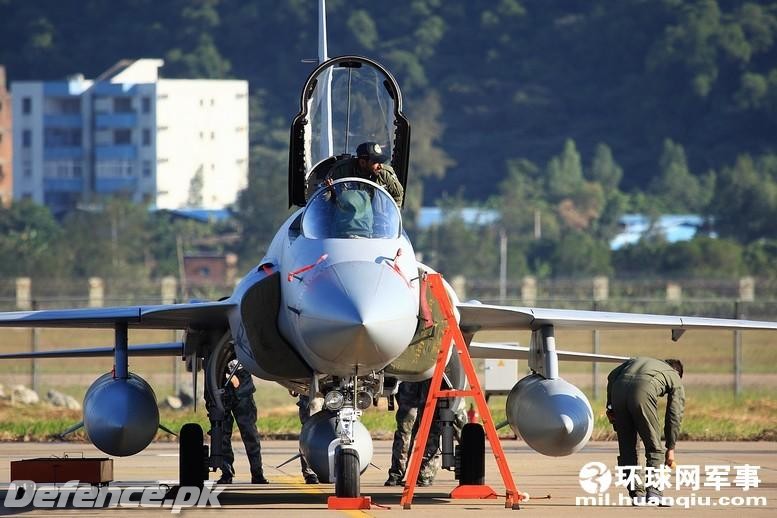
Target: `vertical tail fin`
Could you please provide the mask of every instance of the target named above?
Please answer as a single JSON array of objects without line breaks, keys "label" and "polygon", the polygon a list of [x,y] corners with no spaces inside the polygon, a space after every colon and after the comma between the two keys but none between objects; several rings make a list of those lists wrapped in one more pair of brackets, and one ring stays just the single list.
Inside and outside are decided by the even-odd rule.
[{"label": "vertical tail fin", "polygon": [[[333,142],[332,119],[332,104],[331,91],[332,71],[328,70],[324,78],[326,86],[326,90],[321,109],[321,138],[320,142],[321,148],[321,156],[326,157],[334,155]],[[318,60],[320,64],[328,60],[326,14],[326,0],[319,0],[318,27]]]},{"label": "vertical tail fin", "polygon": [[327,47],[327,37],[326,14],[326,0],[319,0],[318,25],[318,60],[320,64],[329,59]]}]

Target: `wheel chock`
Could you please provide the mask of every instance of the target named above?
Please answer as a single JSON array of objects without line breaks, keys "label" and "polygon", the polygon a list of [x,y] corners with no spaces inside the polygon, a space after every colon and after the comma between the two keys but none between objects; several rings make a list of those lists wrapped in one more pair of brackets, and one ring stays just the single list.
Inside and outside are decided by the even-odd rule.
[{"label": "wheel chock", "polygon": [[496,499],[498,495],[489,485],[458,485],[450,494],[450,499]]},{"label": "wheel chock", "polygon": [[371,509],[371,496],[353,497],[343,497],[329,496],[327,501],[329,510],[367,510]]}]

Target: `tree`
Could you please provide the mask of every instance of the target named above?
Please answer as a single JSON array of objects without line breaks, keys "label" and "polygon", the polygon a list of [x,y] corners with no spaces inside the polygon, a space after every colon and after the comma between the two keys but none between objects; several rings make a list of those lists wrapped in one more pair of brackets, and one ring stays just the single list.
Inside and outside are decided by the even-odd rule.
[{"label": "tree", "polygon": [[73,260],[73,274],[78,277],[97,276],[107,278],[126,278],[147,279],[149,271],[145,262],[149,259],[149,237],[147,231],[148,211],[145,207],[120,198],[105,198],[99,210],[92,212],[80,211],[69,214],[63,222],[64,234],[68,236],[66,243],[67,254]]},{"label": "tree", "polygon": [[227,76],[231,67],[230,62],[221,55],[214,37],[220,25],[220,18],[217,8],[220,0],[199,0],[195,2],[178,2],[179,8],[178,15],[181,19],[182,24],[176,25],[173,33],[175,41],[173,48],[169,49],[165,56],[167,62],[166,69],[182,76],[212,78],[223,78]]},{"label": "tree", "polygon": [[605,194],[604,207],[601,211],[598,218],[592,221],[590,228],[593,236],[598,239],[608,242],[620,231],[620,219],[627,211],[629,204],[629,197],[617,189],[613,189]]},{"label": "tree", "polygon": [[602,188],[598,183],[592,182],[584,182],[579,185],[578,190],[569,197],[558,204],[558,211],[561,218],[568,227],[580,230],[589,228],[593,222],[597,220],[601,213],[605,203],[605,196]]},{"label": "tree", "polygon": [[405,204],[404,211],[407,216],[406,220],[414,221],[422,204],[424,180],[430,178],[442,179],[449,168],[455,164],[441,145],[444,127],[440,122],[440,118],[442,110],[438,92],[430,91],[426,96],[409,106],[409,118],[413,121],[412,132],[412,146],[413,152],[408,175],[408,183],[405,195]]},{"label": "tree", "polygon": [[623,170],[614,159],[610,147],[603,143],[599,143],[596,147],[594,157],[591,164],[590,171],[590,179],[598,183],[608,192],[617,188],[623,176]]},{"label": "tree", "polygon": [[201,165],[193,175],[190,181],[189,191],[187,201],[186,203],[187,207],[195,208],[199,208],[203,206],[203,193],[204,181],[203,168]]},{"label": "tree", "polygon": [[589,227],[592,221],[598,218],[604,206],[605,199],[603,189],[599,183],[584,181],[581,157],[573,140],[567,139],[560,154],[550,160],[546,168],[546,195],[550,201],[555,202],[560,219],[565,223],[567,227],[579,230]]},{"label": "tree", "polygon": [[777,121],[777,69],[772,69],[768,74],[750,73],[743,74],[740,81],[740,87],[735,96],[736,101],[739,108],[756,111],[761,110],[767,113],[770,117],[772,121]]},{"label": "tree", "polygon": [[367,11],[362,9],[357,9],[352,12],[348,19],[347,24],[354,36],[365,49],[372,50],[375,46],[379,39],[377,26]]},{"label": "tree", "polygon": [[712,213],[715,218],[715,224],[722,236],[729,237],[745,244],[763,238],[770,238],[773,234],[774,222],[777,217],[777,155],[767,155],[755,160],[748,155],[742,155],[737,160],[733,167],[726,167],[721,171],[712,207]]},{"label": "tree", "polygon": [[617,275],[622,277],[639,276],[649,276],[658,275],[661,271],[661,258],[665,251],[667,246],[666,242],[662,240],[648,239],[643,238],[635,244],[622,247],[612,253],[612,264]]},{"label": "tree", "polygon": [[704,278],[717,277],[725,278],[743,274],[742,249],[738,244],[730,240],[705,237],[698,237],[692,240],[679,242],[668,245],[662,257],[662,265],[660,273],[666,275]]},{"label": "tree", "polygon": [[777,31],[777,17],[773,9],[750,2],[733,4],[735,8],[728,12],[724,11],[716,0],[697,0],[689,4],[678,2],[671,6],[669,14],[675,17],[675,23],[668,25],[653,47],[648,61],[651,68],[655,69],[679,64],[687,73],[694,93],[700,97],[706,97],[718,86],[726,87],[728,68],[733,65],[737,74],[753,64],[758,64],[757,55],[772,51]]},{"label": "tree", "polygon": [[655,45],[649,58],[649,65],[655,69],[670,63],[678,63],[688,68],[694,93],[703,98],[709,94],[718,76],[717,55],[718,50],[716,37],[721,28],[721,13],[716,0],[697,0],[691,4],[677,10],[677,24],[666,26],[663,36]]},{"label": "tree", "polygon": [[607,244],[596,240],[586,233],[575,231],[569,231],[564,234],[554,250],[551,258],[554,276],[575,276],[608,275],[613,271],[610,262],[610,251]]},{"label": "tree", "polygon": [[773,279],[777,278],[777,240],[773,239],[759,239],[746,246],[743,251],[743,259],[747,272],[752,275],[756,275],[760,277],[766,277]]},{"label": "tree", "polygon": [[[197,241],[202,238],[217,238],[220,234],[229,232],[233,233],[235,229],[225,229],[214,223],[207,223],[193,220],[174,217],[168,211],[157,211],[149,214],[146,224],[147,244],[145,261],[149,278],[158,278],[168,275],[178,277],[180,273],[180,267],[178,251],[179,241],[183,248],[183,252],[188,253],[198,248]],[[224,247],[217,244],[208,248],[209,252],[224,252]]]},{"label": "tree", "polygon": [[544,199],[543,192],[542,173],[537,165],[526,159],[514,159],[507,162],[507,176],[500,184],[497,205],[500,211],[503,226],[507,231],[511,241],[531,238],[534,234],[534,228],[535,212],[541,212],[544,225],[542,230],[544,234],[554,235],[558,232],[548,232],[550,226],[558,228],[557,218]]},{"label": "tree", "polygon": [[243,230],[243,237],[236,250],[243,266],[252,266],[263,256],[278,228],[289,215],[287,189],[287,177],[288,167],[286,154],[263,146],[254,146],[251,151],[248,185],[239,195],[236,205],[236,217]]},{"label": "tree", "polygon": [[574,141],[566,138],[562,152],[557,156],[552,158],[547,165],[546,170],[546,179],[547,193],[550,199],[557,202],[569,197],[580,189],[583,182],[583,176],[581,158]]},{"label": "tree", "polygon": [[418,251],[423,254],[425,262],[437,270],[444,272],[446,276],[463,275],[478,278],[486,278],[495,276],[498,269],[498,232],[495,226],[464,222],[461,211],[467,204],[460,198],[446,198],[440,204],[443,214],[442,222],[421,232],[415,244]]},{"label": "tree", "polygon": [[663,150],[659,162],[660,175],[654,179],[650,186],[649,192],[661,200],[665,211],[674,212],[701,212],[705,210],[714,193],[715,175],[712,171],[700,179],[692,175],[688,167],[686,156],[682,145],[676,144],[669,138],[664,141]]},{"label": "tree", "polygon": [[37,205],[30,201],[21,200],[8,207],[0,207],[0,255],[4,260],[0,262],[0,276],[9,277],[24,275],[31,276],[44,272],[49,276],[66,275],[70,265],[61,251],[63,233],[47,208]]}]

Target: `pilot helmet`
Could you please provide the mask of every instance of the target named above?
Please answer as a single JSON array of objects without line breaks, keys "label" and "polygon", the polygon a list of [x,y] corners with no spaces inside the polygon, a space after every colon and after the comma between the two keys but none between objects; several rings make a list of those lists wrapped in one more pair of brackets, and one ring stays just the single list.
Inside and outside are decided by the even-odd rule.
[{"label": "pilot helmet", "polygon": [[365,159],[377,163],[384,163],[388,159],[387,155],[383,153],[382,147],[377,142],[368,141],[359,145],[356,150],[356,156],[361,159]]}]

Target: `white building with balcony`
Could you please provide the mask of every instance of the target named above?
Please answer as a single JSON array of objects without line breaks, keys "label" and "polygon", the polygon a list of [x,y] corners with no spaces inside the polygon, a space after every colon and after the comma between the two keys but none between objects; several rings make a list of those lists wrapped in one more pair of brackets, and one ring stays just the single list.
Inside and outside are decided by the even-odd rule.
[{"label": "white building with balcony", "polygon": [[162,79],[157,76],[162,59],[123,60],[94,80],[73,76],[64,81],[15,81],[10,85],[13,94],[14,178],[14,199],[28,198],[47,206],[55,213],[62,213],[78,206],[99,203],[103,196],[122,196],[157,208],[172,209],[187,207],[218,209],[233,203],[248,179],[248,83],[240,80],[198,80]]}]

